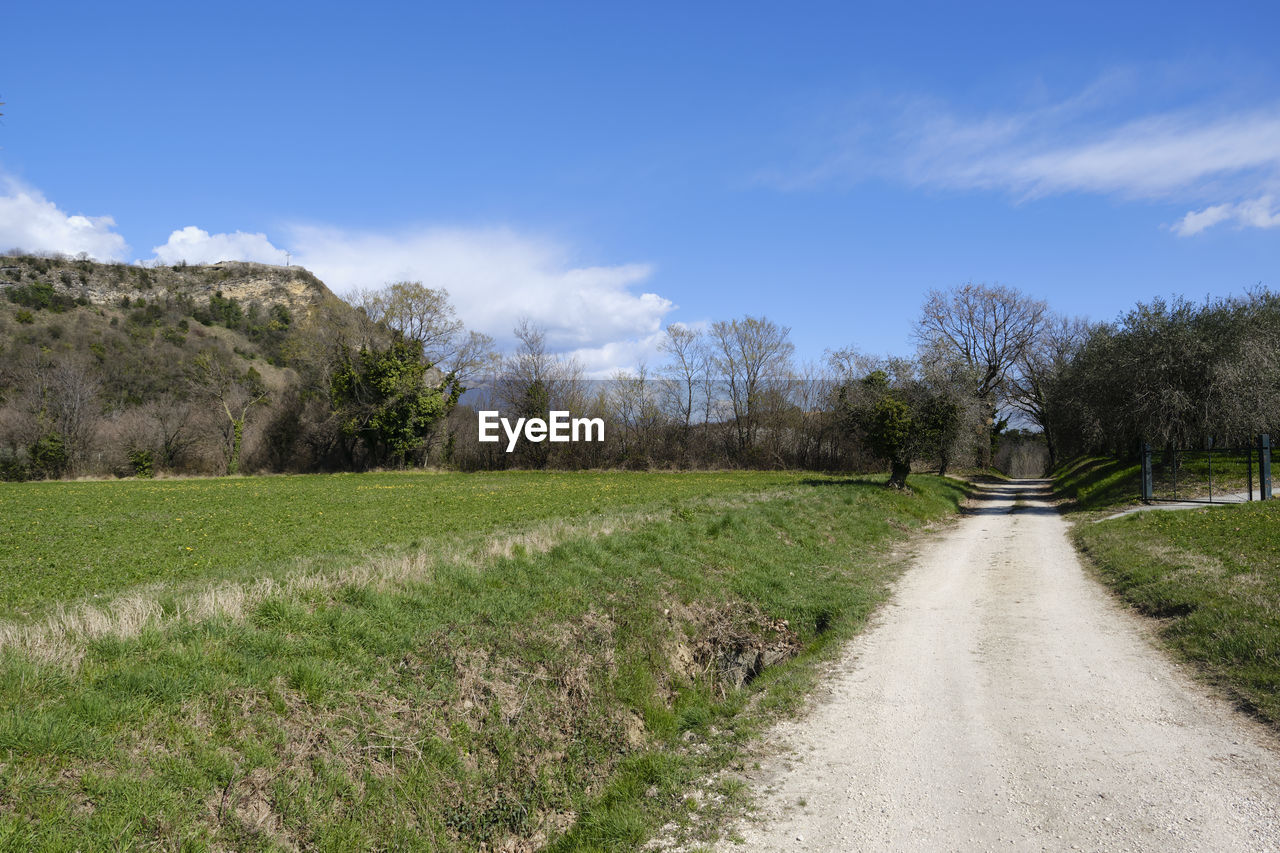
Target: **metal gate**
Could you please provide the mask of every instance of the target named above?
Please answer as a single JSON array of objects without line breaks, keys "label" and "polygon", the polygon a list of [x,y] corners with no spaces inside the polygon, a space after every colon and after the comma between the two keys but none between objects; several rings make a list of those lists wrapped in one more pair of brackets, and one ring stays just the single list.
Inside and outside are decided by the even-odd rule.
[{"label": "metal gate", "polygon": [[1237,503],[1272,499],[1270,444],[1269,434],[1259,436],[1251,447],[1215,447],[1210,440],[1204,449],[1187,449],[1175,448],[1153,449],[1150,444],[1142,444],[1141,498],[1144,502],[1217,503]]}]

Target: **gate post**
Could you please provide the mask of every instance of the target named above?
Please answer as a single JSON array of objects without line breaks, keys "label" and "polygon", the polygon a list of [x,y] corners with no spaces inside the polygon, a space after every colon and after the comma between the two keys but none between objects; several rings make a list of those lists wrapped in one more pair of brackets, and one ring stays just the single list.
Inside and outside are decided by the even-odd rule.
[{"label": "gate post", "polygon": [[1272,498],[1271,489],[1271,465],[1270,442],[1268,434],[1260,434],[1258,441],[1259,463],[1259,482],[1260,500],[1267,500]]},{"label": "gate post", "polygon": [[1254,479],[1254,462],[1252,449],[1246,448],[1247,472],[1247,500],[1251,503],[1254,499],[1254,493],[1253,489]]},{"label": "gate post", "polygon": [[1149,443],[1143,442],[1141,449],[1141,501],[1148,502],[1153,501],[1152,449]]}]

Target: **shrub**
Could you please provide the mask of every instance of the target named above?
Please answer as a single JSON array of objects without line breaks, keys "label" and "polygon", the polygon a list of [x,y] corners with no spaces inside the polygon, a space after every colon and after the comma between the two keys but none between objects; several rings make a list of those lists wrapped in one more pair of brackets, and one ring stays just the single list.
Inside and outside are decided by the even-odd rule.
[{"label": "shrub", "polygon": [[6,294],[9,301],[24,307],[37,310],[50,310],[56,312],[60,312],[75,305],[75,300],[70,297],[57,293],[51,284],[40,282],[35,282],[31,284],[9,288]]},{"label": "shrub", "polygon": [[28,472],[23,462],[11,453],[0,451],[0,481],[22,482],[28,479]]},{"label": "shrub", "polygon": [[142,449],[133,449],[128,451],[127,455],[135,477],[143,479],[149,479],[154,476],[153,459],[153,455],[150,450]]},{"label": "shrub", "polygon": [[66,469],[69,461],[65,441],[62,435],[56,432],[49,432],[38,438],[29,448],[30,468],[33,475],[49,478],[55,478],[61,475]]}]

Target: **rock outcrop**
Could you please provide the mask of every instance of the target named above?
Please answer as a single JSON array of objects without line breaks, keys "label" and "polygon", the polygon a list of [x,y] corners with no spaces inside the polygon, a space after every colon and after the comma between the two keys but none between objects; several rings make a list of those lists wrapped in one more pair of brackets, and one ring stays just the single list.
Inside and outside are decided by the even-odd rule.
[{"label": "rock outcrop", "polygon": [[117,305],[126,297],[132,302],[141,299],[188,298],[202,304],[216,293],[244,304],[258,303],[264,306],[282,304],[295,313],[303,313],[311,306],[333,297],[332,292],[312,273],[299,266],[282,266],[245,262],[223,262],[215,264],[148,267],[118,263],[106,264],[83,260],[26,256],[0,258],[0,289],[40,282],[49,283],[57,292],[98,305]]}]

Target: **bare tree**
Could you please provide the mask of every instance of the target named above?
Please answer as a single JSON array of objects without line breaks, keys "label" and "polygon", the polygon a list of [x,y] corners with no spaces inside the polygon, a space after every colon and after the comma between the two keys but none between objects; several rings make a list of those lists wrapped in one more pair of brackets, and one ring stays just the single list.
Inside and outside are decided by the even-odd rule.
[{"label": "bare tree", "polygon": [[834,374],[834,381],[843,384],[861,379],[875,370],[884,368],[884,359],[864,354],[852,345],[838,350],[826,350],[825,357],[828,369]]},{"label": "bare tree", "polygon": [[[997,411],[1006,398],[1008,379],[1044,327],[1047,304],[1010,287],[969,282],[946,292],[934,290],[929,292],[915,332],[922,362],[959,358],[972,374],[971,381],[974,395],[985,410],[988,423],[994,425]],[[989,440],[979,449],[983,464],[989,464],[991,449]]]},{"label": "bare tree", "polygon": [[36,441],[53,442],[49,446],[58,448],[56,465],[51,465],[45,473],[55,475],[82,470],[87,460],[101,414],[100,399],[101,381],[84,360],[72,354],[51,356],[46,350],[33,350],[27,352],[11,370],[18,387],[15,403],[18,410],[25,413],[25,417],[15,417],[12,424],[26,424],[27,443],[32,446]]},{"label": "bare tree", "polygon": [[128,437],[137,448],[151,451],[156,465],[160,468],[170,470],[182,467],[199,440],[198,426],[199,416],[197,406],[183,396],[170,392],[155,400],[149,401],[140,408],[138,414],[141,422],[136,434]]},{"label": "bare tree", "polygon": [[667,326],[660,348],[671,360],[661,368],[662,377],[660,402],[662,409],[678,431],[678,443],[681,456],[686,458],[690,452],[695,418],[707,421],[709,400],[704,399],[709,391],[709,354],[704,335],[697,329],[678,323]]},{"label": "bare tree", "polygon": [[446,372],[452,372],[463,386],[469,386],[484,376],[492,375],[500,366],[502,359],[495,346],[494,339],[489,335],[474,331],[469,331],[458,338],[453,352],[447,357],[442,359]]},{"label": "bare tree", "polygon": [[709,357],[701,331],[676,322],[665,329],[665,337],[659,346],[660,350],[670,357],[670,361],[661,371],[670,380],[667,384],[664,402],[687,433],[697,411],[696,404],[702,380],[708,369]]},{"label": "bare tree", "polygon": [[718,321],[711,326],[712,365],[726,385],[733,416],[733,440],[735,453],[741,457],[748,456],[754,448],[763,410],[776,399],[777,383],[789,377],[794,346],[788,341],[789,328],[779,326],[767,318],[747,316],[741,319]]},{"label": "bare tree", "polygon": [[194,357],[188,375],[188,380],[194,392],[210,401],[225,414],[226,420],[223,424],[222,439],[223,450],[226,461],[226,474],[238,474],[244,427],[250,410],[266,399],[267,391],[258,372],[252,367],[242,371],[235,362],[235,357],[220,348],[210,348]]},{"label": "bare tree", "polygon": [[383,324],[422,346],[423,358],[446,374],[453,373],[461,380],[474,378],[491,366],[496,356],[492,338],[481,333],[467,331],[450,301],[448,291],[442,288],[430,288],[419,282],[396,282],[379,291],[360,291],[355,302],[373,322]]},{"label": "bare tree", "polygon": [[970,283],[945,292],[934,290],[929,292],[916,331],[916,337],[922,348],[957,355],[974,371],[974,390],[977,397],[993,407],[998,403],[1007,377],[1044,327],[1047,309],[1046,303],[1007,286]]},{"label": "bare tree", "polygon": [[[572,411],[584,411],[587,404],[582,392],[581,367],[576,361],[551,352],[547,343],[545,329],[522,318],[513,331],[518,344],[516,351],[507,357],[495,382],[494,395],[506,411],[518,417],[547,417],[552,408]],[[535,443],[525,442],[521,447],[519,462],[534,467],[545,467],[550,459],[551,449],[547,442]]]},{"label": "bare tree", "polygon": [[1052,385],[1062,377],[1087,337],[1089,328],[1085,320],[1058,315],[1052,315],[1046,318],[1041,334],[1024,349],[1009,380],[1009,403],[1042,431],[1045,439],[1050,471],[1057,466],[1059,445],[1058,435],[1061,419],[1056,417],[1053,408],[1056,402]]},{"label": "bare tree", "polygon": [[647,366],[642,362],[634,372],[618,371],[611,379],[605,405],[621,428],[621,450],[624,461],[647,462],[652,451],[652,444],[661,420],[661,411],[654,383],[649,379]]},{"label": "bare tree", "polygon": [[82,360],[70,356],[56,360],[49,375],[46,403],[46,410],[55,430],[62,436],[67,453],[68,466],[72,472],[80,471],[87,460],[95,429],[100,418],[99,395],[101,382]]},{"label": "bare tree", "polygon": [[364,290],[358,293],[356,302],[374,322],[381,322],[400,332],[407,338],[421,343],[428,360],[438,361],[441,354],[449,352],[464,326],[457,317],[446,290],[427,287],[420,282],[397,282],[377,291]]}]

